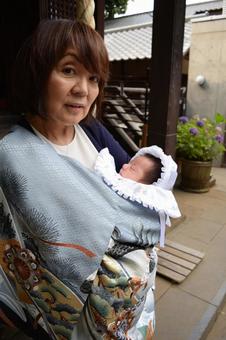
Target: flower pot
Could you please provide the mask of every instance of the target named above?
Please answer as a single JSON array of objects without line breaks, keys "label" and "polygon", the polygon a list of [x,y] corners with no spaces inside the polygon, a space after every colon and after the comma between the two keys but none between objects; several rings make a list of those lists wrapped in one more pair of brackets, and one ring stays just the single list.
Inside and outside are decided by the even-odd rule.
[{"label": "flower pot", "polygon": [[212,162],[210,161],[196,161],[183,159],[181,165],[181,182],[180,186],[184,191],[195,192],[199,193],[208,192],[210,187],[210,174],[212,166]]}]

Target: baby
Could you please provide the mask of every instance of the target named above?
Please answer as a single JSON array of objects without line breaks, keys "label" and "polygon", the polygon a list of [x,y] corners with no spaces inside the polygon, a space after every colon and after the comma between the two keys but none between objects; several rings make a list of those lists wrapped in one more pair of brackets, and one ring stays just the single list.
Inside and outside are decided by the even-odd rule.
[{"label": "baby", "polygon": [[100,151],[97,158],[95,166],[95,170],[112,189],[118,194],[126,199],[137,202],[147,208],[156,210],[159,214],[161,227],[160,242],[160,246],[164,246],[165,225],[170,226],[170,222],[169,217],[176,218],[181,216],[177,203],[173,194],[172,189],[177,177],[177,166],[171,156],[165,154],[161,148],[155,145],[143,148],[138,151],[128,164],[124,164],[118,173],[116,172],[114,159],[110,154],[108,149],[106,148]]}]

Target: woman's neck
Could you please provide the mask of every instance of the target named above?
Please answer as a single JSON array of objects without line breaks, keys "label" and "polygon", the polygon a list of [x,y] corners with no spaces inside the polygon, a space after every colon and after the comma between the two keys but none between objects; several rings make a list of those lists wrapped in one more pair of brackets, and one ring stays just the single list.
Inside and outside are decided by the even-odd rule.
[{"label": "woman's neck", "polygon": [[61,123],[54,121],[49,120],[47,117],[43,117],[40,115],[33,115],[29,114],[26,118],[30,125],[31,125],[50,141],[55,144],[60,145],[66,145],[70,143],[71,143],[74,138],[75,133],[75,129],[73,125],[66,126]]}]

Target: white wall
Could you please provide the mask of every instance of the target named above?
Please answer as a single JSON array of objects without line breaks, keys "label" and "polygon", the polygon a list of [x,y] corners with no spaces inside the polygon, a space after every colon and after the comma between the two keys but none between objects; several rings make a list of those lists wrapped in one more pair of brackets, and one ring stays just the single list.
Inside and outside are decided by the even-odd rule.
[{"label": "white wall", "polygon": [[[188,78],[187,109],[188,116],[189,115],[196,113],[210,117],[214,116],[215,112],[220,112],[226,116],[226,17],[214,17],[196,19],[192,24],[192,37],[190,53]],[[206,80],[206,84],[202,87],[198,85],[195,79],[200,74],[204,76]]]}]

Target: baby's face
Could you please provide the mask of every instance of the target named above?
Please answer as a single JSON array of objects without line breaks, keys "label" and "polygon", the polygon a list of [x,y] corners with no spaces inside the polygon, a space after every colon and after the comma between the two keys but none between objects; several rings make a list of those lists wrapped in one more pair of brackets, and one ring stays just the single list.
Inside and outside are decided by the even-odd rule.
[{"label": "baby's face", "polygon": [[124,164],[121,169],[119,173],[122,177],[127,178],[140,183],[147,184],[147,174],[151,169],[153,165],[153,161],[150,159],[144,156],[139,156],[131,160],[128,164]]}]

